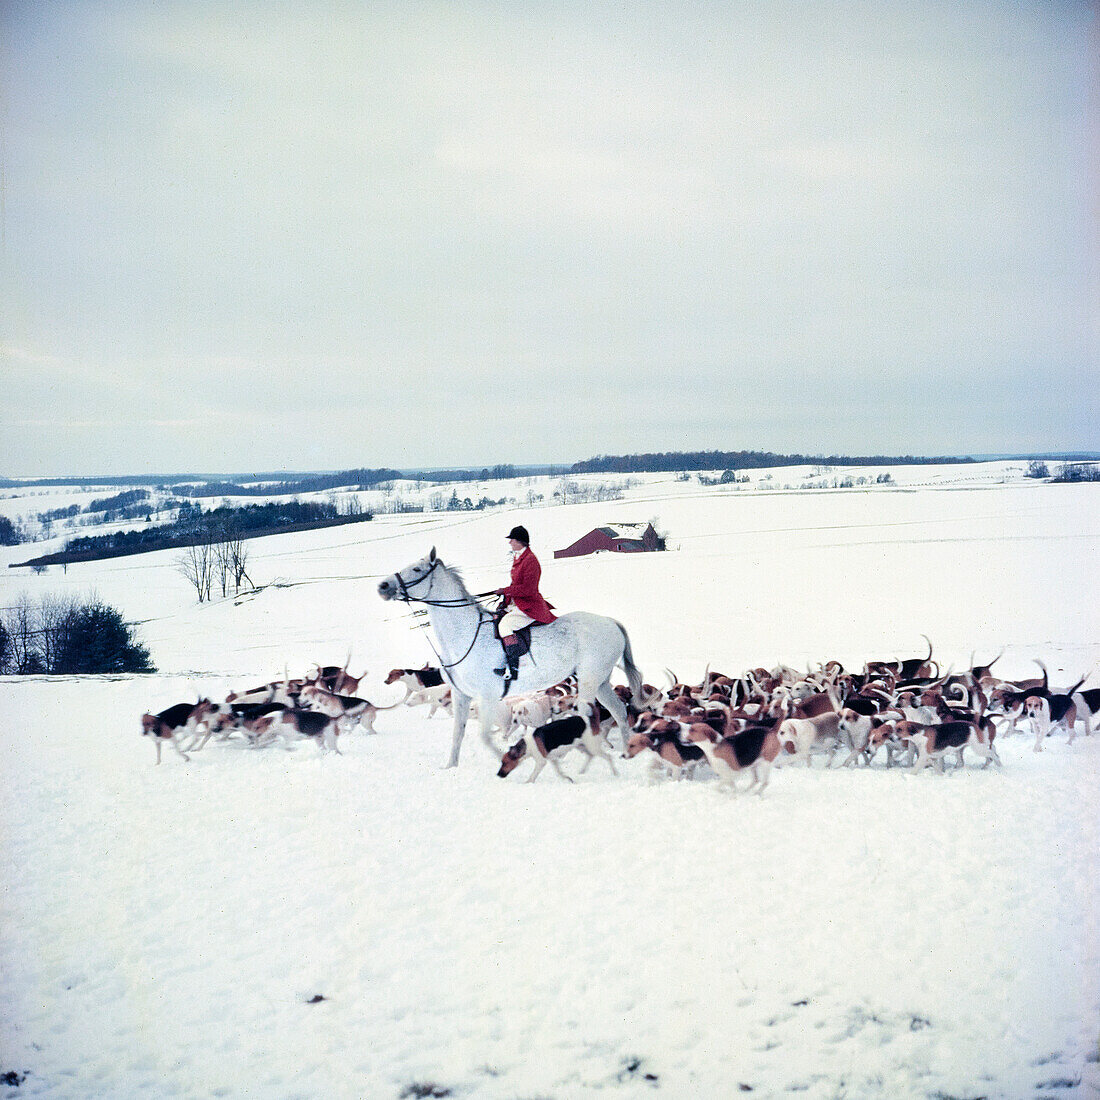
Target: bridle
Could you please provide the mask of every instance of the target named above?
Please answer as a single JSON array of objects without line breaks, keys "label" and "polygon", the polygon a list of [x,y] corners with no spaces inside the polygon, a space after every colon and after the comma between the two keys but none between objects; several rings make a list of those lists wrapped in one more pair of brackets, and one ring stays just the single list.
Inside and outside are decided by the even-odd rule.
[{"label": "bridle", "polygon": [[[407,603],[414,602],[431,603],[427,598],[412,596],[409,590],[424,581],[433,578],[433,574],[440,563],[440,559],[435,558],[427,572],[410,583],[407,582],[400,572],[395,572],[394,577],[399,588],[399,594],[393,597]],[[431,584],[427,591],[431,592]]]},{"label": "bridle", "polygon": [[[399,593],[392,598],[408,603],[417,602],[430,606],[447,607],[477,606],[480,611],[486,610],[471,596],[460,597],[452,599],[431,599],[427,596],[416,596],[411,594],[410,589],[431,578],[434,585],[434,572],[443,562],[437,557],[425,574],[408,583],[399,571],[393,575],[399,587]],[[427,592],[431,592],[431,584]]]},{"label": "bridle", "polygon": [[[481,604],[471,596],[448,599],[430,599],[429,597],[434,580],[433,573],[443,563],[437,556],[425,574],[408,583],[399,571],[394,576],[399,588],[399,594],[392,597],[407,603],[416,602],[435,607],[476,607],[478,614],[478,623],[470,644],[464,654],[454,662],[446,663],[429,639],[429,644],[440,661],[441,669],[446,672],[460,664],[469,656],[477,642],[482,627],[495,621],[492,614]],[[412,595],[410,589],[431,578],[427,593],[423,596]]]}]

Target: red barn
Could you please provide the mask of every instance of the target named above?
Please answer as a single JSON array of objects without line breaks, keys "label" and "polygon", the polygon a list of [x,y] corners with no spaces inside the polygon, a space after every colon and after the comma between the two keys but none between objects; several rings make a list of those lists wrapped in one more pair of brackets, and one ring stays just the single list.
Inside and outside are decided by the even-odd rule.
[{"label": "red barn", "polygon": [[566,548],[554,552],[554,559],[586,555],[600,551],[607,551],[629,553],[656,551],[662,548],[660,538],[651,524],[625,523],[616,523],[596,528]]}]

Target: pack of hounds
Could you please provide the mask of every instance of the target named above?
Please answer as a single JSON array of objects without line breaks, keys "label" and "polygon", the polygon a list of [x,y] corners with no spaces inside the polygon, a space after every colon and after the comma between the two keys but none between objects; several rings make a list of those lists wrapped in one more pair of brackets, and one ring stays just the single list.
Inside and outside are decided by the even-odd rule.
[{"label": "pack of hounds", "polygon": [[376,713],[403,705],[407,698],[382,708],[355,694],[366,674],[354,678],[346,666],[317,666],[304,678],[274,680],[244,692],[231,692],[220,704],[201,696],[196,703],[178,703],[156,714],[146,713],[142,716],[142,734],[153,737],[157,750],[157,764],[161,763],[161,748],[168,743],[186,760],[188,753],[202,749],[212,740],[223,741],[240,736],[254,749],[276,744],[312,739],[323,749],[339,753],[338,736],[360,726],[373,734]]},{"label": "pack of hounds", "polygon": [[[802,763],[809,767],[818,755],[830,766],[871,766],[881,750],[887,768],[901,763],[915,773],[929,766],[942,774],[947,756],[962,768],[967,748],[984,762],[1001,766],[994,739],[1029,727],[1037,753],[1049,735],[1063,730],[1072,744],[1079,721],[1089,736],[1100,710],[1100,688],[1084,688],[1086,676],[1064,691],[1051,690],[1047,668],[1037,661],[1042,676],[1022,681],[1003,680],[993,674],[994,660],[959,673],[942,673],[929,645],[927,657],[869,662],[856,674],[833,660],[804,673],[789,667],[753,668],[735,677],[708,670],[699,684],[687,685],[668,671],[668,689],[644,685],[645,709],[635,707],[625,686],[615,689],[629,710],[630,734],[620,746],[620,757],[649,759],[650,775],[690,778],[702,767],[732,792],[743,772],[750,782],[742,789],[762,792],[776,763]],[[391,669],[384,684],[404,686],[404,699],[379,707],[357,694],[365,674],[351,677],[346,666],[318,666],[305,678],[275,680],[217,703],[205,698],[142,716],[142,731],[156,742],[158,765],[166,741],[185,759],[211,741],[242,737],[251,748],[311,739],[324,751],[339,752],[338,738],[360,727],[373,734],[377,712],[404,706],[428,706],[430,715],[451,710],[450,689],[438,668]],[[529,758],[533,763],[527,782],[534,781],[548,763],[566,781],[560,760],[575,751],[585,757],[581,773],[598,757],[617,775],[608,734],[614,722],[601,705],[578,704],[575,683],[569,680],[541,692],[506,700],[496,727],[510,745],[501,758],[498,776],[505,778]]]}]

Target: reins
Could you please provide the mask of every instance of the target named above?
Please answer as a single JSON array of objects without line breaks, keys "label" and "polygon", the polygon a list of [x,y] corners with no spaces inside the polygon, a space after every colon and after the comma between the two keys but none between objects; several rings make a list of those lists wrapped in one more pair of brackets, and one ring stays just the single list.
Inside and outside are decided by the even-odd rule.
[{"label": "reins", "polygon": [[470,644],[464,654],[454,662],[445,663],[429,637],[428,642],[440,663],[441,670],[446,672],[460,664],[469,656],[477,642],[482,627],[487,623],[493,623],[493,616],[473,597],[468,595],[464,598],[436,600],[411,594],[409,590],[430,578],[434,581],[433,574],[441,562],[437,557],[427,572],[408,585],[399,571],[395,575],[401,594],[395,598],[407,603],[416,602],[435,607],[476,607],[479,617],[477,626]]}]

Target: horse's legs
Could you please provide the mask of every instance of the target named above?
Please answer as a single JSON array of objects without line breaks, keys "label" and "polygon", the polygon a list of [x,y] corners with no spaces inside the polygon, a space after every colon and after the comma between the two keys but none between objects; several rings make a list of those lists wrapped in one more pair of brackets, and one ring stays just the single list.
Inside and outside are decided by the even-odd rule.
[{"label": "horse's legs", "polygon": [[627,711],[625,706],[614,690],[609,681],[606,681],[596,689],[595,696],[612,715],[620,732],[622,752],[625,754],[630,734]]},{"label": "horse's legs", "polygon": [[609,747],[602,733],[590,734],[585,734],[583,748],[589,754],[584,768],[597,756],[604,759],[608,764],[613,776],[618,776],[611,754],[607,751]]},{"label": "horse's legs", "polygon": [[470,708],[471,698],[454,689],[452,694],[454,719],[452,751],[447,767],[452,768],[458,765],[459,753]]},{"label": "horse's legs", "polygon": [[500,751],[491,736],[494,725],[501,729],[507,738],[509,728],[511,724],[511,715],[509,709],[500,701],[481,698],[478,704],[479,729],[482,741],[492,754],[498,755]]}]

